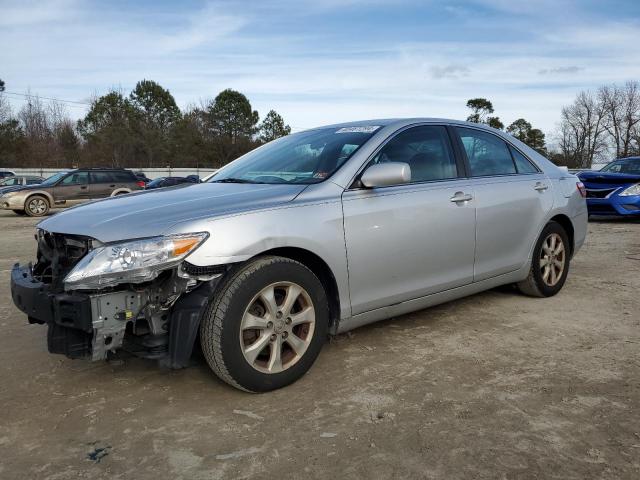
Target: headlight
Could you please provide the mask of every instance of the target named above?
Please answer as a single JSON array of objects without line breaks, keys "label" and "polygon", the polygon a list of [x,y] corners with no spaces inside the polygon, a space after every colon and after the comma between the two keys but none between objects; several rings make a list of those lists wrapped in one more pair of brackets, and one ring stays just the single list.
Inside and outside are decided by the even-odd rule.
[{"label": "headlight", "polygon": [[197,248],[207,237],[208,233],[194,233],[192,234],[164,236],[104,245],[91,251],[84,257],[80,261],[66,277],[64,281],[66,290],[79,289],[97,289],[124,283],[140,283],[152,280],[162,271],[173,267],[180,263],[186,256]]},{"label": "headlight", "polygon": [[631,196],[640,195],[640,183],[638,183],[627,188],[620,193],[619,196]]}]

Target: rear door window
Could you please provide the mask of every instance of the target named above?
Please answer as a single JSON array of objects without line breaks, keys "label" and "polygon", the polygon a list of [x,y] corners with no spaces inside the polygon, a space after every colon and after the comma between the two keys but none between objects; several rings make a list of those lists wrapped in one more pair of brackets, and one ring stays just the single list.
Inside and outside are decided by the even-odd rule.
[{"label": "rear door window", "polygon": [[516,168],[507,145],[503,140],[492,134],[478,130],[459,127],[455,128],[461,140],[468,159],[472,177],[483,176],[508,175],[516,173]]}]

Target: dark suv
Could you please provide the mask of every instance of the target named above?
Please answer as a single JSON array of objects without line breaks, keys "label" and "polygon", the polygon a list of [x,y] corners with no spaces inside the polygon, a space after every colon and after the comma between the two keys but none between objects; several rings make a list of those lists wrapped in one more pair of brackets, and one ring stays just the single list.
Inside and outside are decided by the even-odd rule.
[{"label": "dark suv", "polygon": [[71,206],[88,201],[127,193],[144,188],[144,182],[140,181],[130,170],[121,169],[91,168],[93,169],[77,169],[58,173],[50,177],[38,185],[28,185],[0,195],[0,208],[12,210],[18,214],[26,214],[30,216],[43,216],[52,208],[58,208]]}]

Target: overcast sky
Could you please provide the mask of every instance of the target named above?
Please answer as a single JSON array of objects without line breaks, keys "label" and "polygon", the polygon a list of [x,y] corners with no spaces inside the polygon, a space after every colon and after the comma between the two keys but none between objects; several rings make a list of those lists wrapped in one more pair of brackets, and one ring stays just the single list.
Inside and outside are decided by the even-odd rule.
[{"label": "overcast sky", "polygon": [[[115,87],[128,92],[140,78],[153,79],[170,90],[181,107],[214,97],[223,88],[233,88],[245,93],[262,116],[274,107],[295,130],[341,121],[387,117],[430,116],[465,119],[467,98],[488,97],[505,125],[522,116],[547,133],[554,129],[562,106],[570,102],[578,91],[611,82],[640,79],[640,1],[490,0],[451,1],[307,0],[245,1],[145,1],[141,2],[60,0],[47,1],[0,0],[0,78],[6,81],[7,92],[30,93],[80,102]],[[69,114],[76,119],[85,113],[85,105],[68,103]],[[22,101],[13,95],[15,109]]]}]

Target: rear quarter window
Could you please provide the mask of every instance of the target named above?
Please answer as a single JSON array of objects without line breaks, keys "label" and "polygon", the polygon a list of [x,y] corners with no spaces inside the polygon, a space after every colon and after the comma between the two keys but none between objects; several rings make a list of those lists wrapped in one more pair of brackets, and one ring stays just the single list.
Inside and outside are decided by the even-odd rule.
[{"label": "rear quarter window", "polygon": [[128,172],[124,171],[120,171],[116,172],[112,172],[112,176],[113,176],[115,182],[120,183],[126,183],[135,182],[136,178],[133,173]]},{"label": "rear quarter window", "polygon": [[539,171],[524,155],[514,148],[510,146],[511,153],[513,157],[518,173],[521,174],[539,173]]}]

